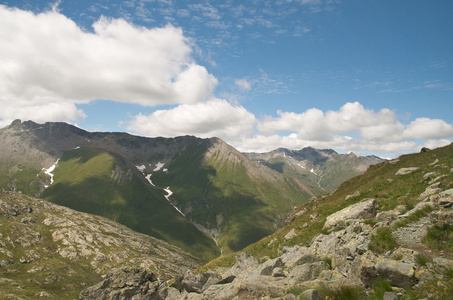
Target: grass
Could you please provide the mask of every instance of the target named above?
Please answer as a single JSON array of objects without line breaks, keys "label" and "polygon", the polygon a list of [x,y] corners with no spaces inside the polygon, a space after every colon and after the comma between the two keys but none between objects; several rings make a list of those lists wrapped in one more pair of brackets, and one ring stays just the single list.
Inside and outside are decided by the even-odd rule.
[{"label": "grass", "polygon": [[444,229],[434,226],[428,230],[427,235],[423,238],[422,242],[429,247],[441,251],[451,251],[453,248],[453,228]]},{"label": "grass", "polygon": [[378,228],[375,233],[376,234],[371,235],[370,242],[368,245],[368,249],[376,253],[381,254],[394,249],[398,246],[397,242],[394,239],[392,235],[392,231],[390,228],[386,227],[381,227],[383,228]]}]

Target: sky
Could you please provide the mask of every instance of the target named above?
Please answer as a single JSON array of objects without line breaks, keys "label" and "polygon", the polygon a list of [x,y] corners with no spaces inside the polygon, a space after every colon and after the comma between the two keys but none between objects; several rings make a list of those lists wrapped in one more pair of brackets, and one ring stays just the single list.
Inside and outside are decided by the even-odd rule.
[{"label": "sky", "polygon": [[26,1],[0,0],[0,127],[6,126],[16,119],[44,122],[67,122],[89,131],[119,131],[148,137],[192,135],[203,138],[218,137],[243,152],[264,152],[282,147],[295,150],[310,147],[392,158],[405,153],[419,152],[422,147],[435,148],[453,142],[453,1],[447,0],[252,0],[248,1],[224,0],[177,1],[173,0],[132,0],[128,1],[96,0]]}]

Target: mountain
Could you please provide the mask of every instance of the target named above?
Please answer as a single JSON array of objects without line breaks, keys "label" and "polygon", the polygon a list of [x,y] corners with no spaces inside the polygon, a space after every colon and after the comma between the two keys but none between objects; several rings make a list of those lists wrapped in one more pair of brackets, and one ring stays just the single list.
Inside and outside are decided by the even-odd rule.
[{"label": "mountain", "polygon": [[[293,299],[361,299],[453,299],[453,144],[433,150],[423,149],[421,153],[404,155],[396,159],[370,166],[366,172],[343,183],[334,192],[320,196],[293,210],[291,222],[271,235],[245,248],[242,252],[223,256],[198,269],[196,277],[190,274],[185,275],[181,282],[188,282],[190,278],[198,278],[198,288],[193,297],[222,299],[263,297]],[[191,289],[174,285],[178,294]]]},{"label": "mountain", "polygon": [[374,165],[385,160],[375,156],[359,157],[352,153],[346,154],[339,154],[333,150],[329,149],[316,149],[309,147],[298,150],[292,150],[281,148],[265,153],[242,153],[248,158],[258,162],[286,175],[318,187],[326,192],[330,192],[337,188],[340,184],[349,179],[365,172],[370,165]]},{"label": "mountain", "polygon": [[0,299],[35,299],[43,297],[51,299],[77,299],[81,290],[98,282],[101,275],[117,268],[145,268],[163,280],[167,280],[200,266],[201,261],[178,248],[160,240],[133,231],[124,226],[105,218],[77,211],[18,193],[0,189]]},{"label": "mountain", "polygon": [[132,229],[167,241],[207,261],[219,255],[221,250],[225,253],[236,251],[270,234],[282,226],[286,215],[299,205],[322,192],[319,188],[308,185],[248,159],[218,138],[202,139],[189,136],[173,138],[145,138],[123,133],[112,133],[88,132],[66,123],[53,123],[37,124],[33,122],[16,120],[9,126],[0,130],[0,186],[6,189],[18,191],[78,210],[103,216],[127,226]]}]

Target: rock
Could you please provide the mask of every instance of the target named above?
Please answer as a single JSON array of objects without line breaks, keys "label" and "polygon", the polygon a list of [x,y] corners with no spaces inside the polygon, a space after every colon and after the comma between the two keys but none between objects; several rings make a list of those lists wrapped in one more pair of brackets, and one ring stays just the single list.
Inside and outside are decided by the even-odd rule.
[{"label": "rock", "polygon": [[146,270],[138,268],[125,268],[120,270],[113,270],[99,283],[80,292],[79,299],[157,299],[165,299],[168,294],[168,289],[165,282],[160,283],[154,273],[151,273]]},{"label": "rock", "polygon": [[378,205],[375,199],[365,199],[365,200],[349,206],[327,217],[323,229],[328,228],[345,227],[347,222],[353,220],[361,220],[375,217],[378,209]]},{"label": "rock", "polygon": [[[206,288],[211,285],[223,279],[221,276],[211,271],[200,274],[195,275],[192,271],[188,270],[185,275],[181,283],[183,288],[189,293],[193,292],[200,293]],[[207,284],[209,280],[211,284]]]},{"label": "rock", "polygon": [[421,194],[420,195],[418,199],[422,201],[424,201],[431,195],[438,193],[442,191],[441,184],[442,183],[438,182],[427,187],[425,191]]},{"label": "rock", "polygon": [[258,271],[260,275],[265,276],[273,276],[273,273],[274,269],[284,266],[282,259],[279,256],[278,258],[271,260],[266,261],[266,262],[259,266],[260,267],[256,270]]},{"label": "rock", "polygon": [[306,300],[322,300],[321,296],[318,290],[314,289],[307,289],[309,290],[305,290],[301,295],[302,296],[301,299]]},{"label": "rock", "polygon": [[277,267],[273,269],[272,272],[272,277],[285,277],[285,275],[282,269],[283,268]]},{"label": "rock", "polygon": [[448,259],[441,257],[437,257],[433,259],[433,264],[435,268],[436,269],[442,271],[440,272],[445,272],[453,270],[453,260]]},{"label": "rock", "polygon": [[290,230],[284,237],[285,241],[287,241],[297,236],[297,234],[294,228]]},{"label": "rock", "polygon": [[397,300],[399,299],[397,295],[393,292],[385,292],[383,298],[383,300]]},{"label": "rock", "polygon": [[453,210],[438,210],[440,211],[435,211],[430,214],[430,219],[431,223],[440,228],[446,229],[451,228],[453,227]]},{"label": "rock", "polygon": [[351,198],[360,196],[360,191],[357,190],[357,191],[350,195],[348,195],[343,199],[346,201],[350,199]]},{"label": "rock", "polygon": [[395,174],[395,176],[401,176],[409,174],[419,169],[418,167],[409,167],[407,168],[402,168],[398,170]]},{"label": "rock", "polygon": [[244,252],[242,252],[236,255],[236,264],[229,270],[223,275],[223,278],[231,276],[237,276],[244,272],[245,271],[250,270],[256,268],[259,264],[257,260],[252,256]]},{"label": "rock", "polygon": [[292,282],[297,283],[295,282],[308,281],[313,280],[318,278],[320,275],[322,271],[331,269],[330,268],[330,267],[326,262],[322,261],[318,261],[318,262],[300,265],[296,266],[289,272],[288,277]]},{"label": "rock", "polygon": [[370,286],[376,278],[387,278],[392,286],[401,287],[410,287],[415,284],[416,279],[415,276],[415,264],[411,264],[400,262],[385,258],[378,257],[370,251],[362,256],[359,269],[360,278],[364,284]]},{"label": "rock", "polygon": [[453,189],[448,189],[450,190],[446,190],[440,193],[439,194],[438,204],[443,207],[445,208],[449,208],[453,206]]}]

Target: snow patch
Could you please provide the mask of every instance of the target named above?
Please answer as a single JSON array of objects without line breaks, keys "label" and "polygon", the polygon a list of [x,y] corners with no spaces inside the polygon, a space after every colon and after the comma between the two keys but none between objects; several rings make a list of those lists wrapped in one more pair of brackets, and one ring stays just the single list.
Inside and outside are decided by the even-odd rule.
[{"label": "snow patch", "polygon": [[310,171],[312,173],[316,175],[317,175],[314,171],[313,167]]},{"label": "snow patch", "polygon": [[153,186],[155,186],[151,180],[150,177],[151,179],[152,174],[149,174],[145,176],[145,177],[149,183]]},{"label": "snow patch", "polygon": [[159,171],[164,165],[164,163],[158,162],[157,164],[156,162],[156,166],[155,169],[153,169],[154,172]]},{"label": "snow patch", "polygon": [[76,146],[78,147],[72,148],[75,149],[80,149],[80,146]]},{"label": "snow patch", "polygon": [[57,159],[57,160],[54,165],[53,165],[49,168],[47,169],[43,168],[44,173],[50,176],[50,183],[49,185],[45,185],[45,188],[48,188],[50,184],[51,185],[54,181],[54,174],[51,173],[55,170],[57,163],[58,165],[59,159]]},{"label": "snow patch", "polygon": [[140,165],[142,166],[136,166],[136,167],[139,171],[143,173],[146,168],[146,166],[144,165]]},{"label": "snow patch", "polygon": [[305,167],[298,163],[297,164],[298,166],[304,169],[307,169]]},{"label": "snow patch", "polygon": [[172,203],[171,202],[169,198],[173,193],[169,188],[171,187],[167,187],[167,188],[163,190],[167,192],[167,196],[166,194],[165,197],[170,204],[183,216],[185,217],[185,214],[177,207]]}]

